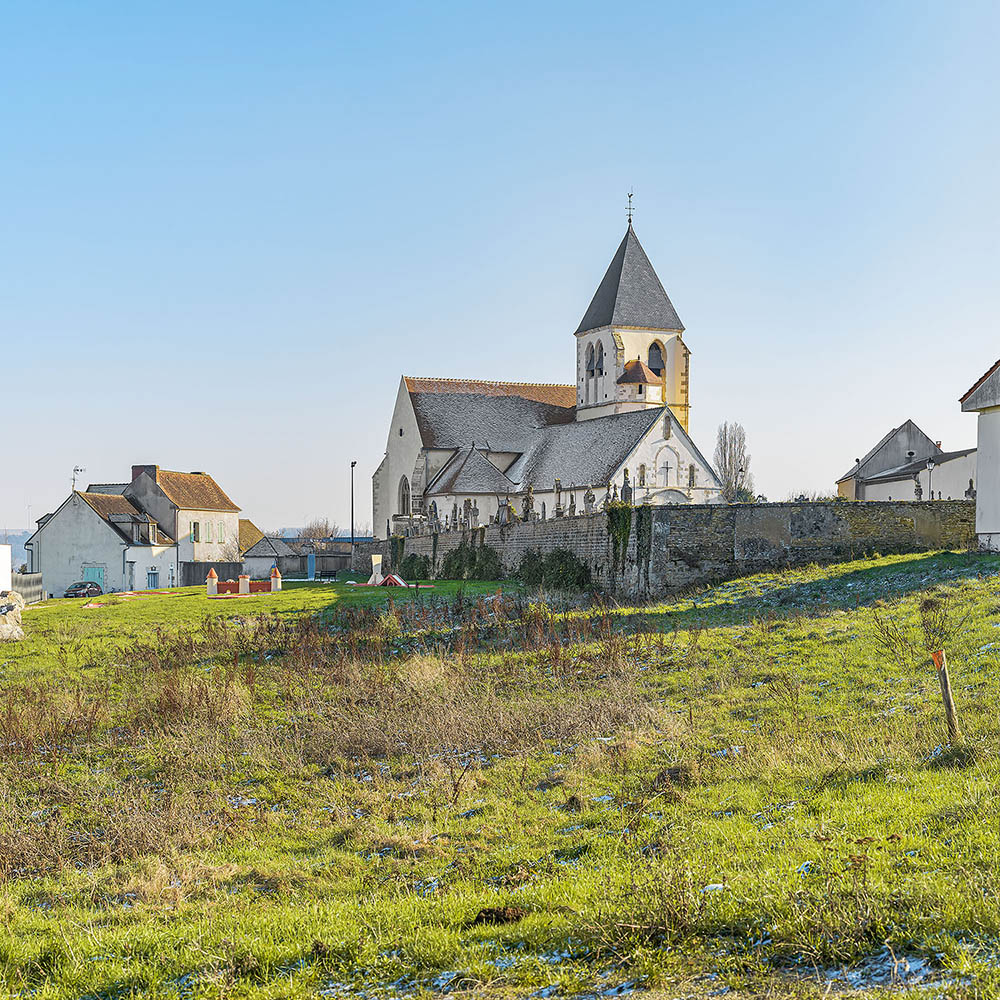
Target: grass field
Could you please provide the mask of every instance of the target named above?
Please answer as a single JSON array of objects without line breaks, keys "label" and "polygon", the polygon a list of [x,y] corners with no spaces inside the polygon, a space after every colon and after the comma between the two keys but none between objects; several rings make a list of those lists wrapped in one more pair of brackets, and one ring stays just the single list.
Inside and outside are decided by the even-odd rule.
[{"label": "grass field", "polygon": [[[51,601],[25,612],[26,643],[0,647],[0,981],[5,994],[35,998],[388,996],[464,992],[497,996],[613,996],[641,990],[658,997],[892,995],[1000,996],[1000,737],[1000,559],[942,553],[877,559],[746,578],[650,607],[630,608],[540,596],[498,584],[446,584],[405,594],[332,585],[294,586],[272,597],[210,602],[195,589],[83,609],[81,602]],[[949,745],[928,643],[946,648],[963,738]]]}]

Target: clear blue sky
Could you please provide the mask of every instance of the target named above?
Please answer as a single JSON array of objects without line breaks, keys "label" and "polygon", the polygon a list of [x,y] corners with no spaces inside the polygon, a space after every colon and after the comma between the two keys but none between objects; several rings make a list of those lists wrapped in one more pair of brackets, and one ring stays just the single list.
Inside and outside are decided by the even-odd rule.
[{"label": "clear blue sky", "polygon": [[381,459],[399,374],[572,382],[574,330],[625,229],[625,193],[634,185],[637,231],[685,324],[692,355],[692,432],[709,455],[720,420],[745,423],[758,487],[772,498],[831,485],[888,428],[910,417],[948,448],[974,444],[975,418],[960,414],[956,399],[998,355],[998,34],[1000,10],[995,3],[641,4],[378,5],[241,3],[35,3],[0,7],[0,226],[0,355],[6,419],[0,462],[0,525],[20,526],[65,499],[74,463],[87,467],[83,481],[123,480],[132,462],[209,471],[265,530],[323,513],[347,523],[349,460],[358,459],[358,524],[370,521],[370,475]]}]

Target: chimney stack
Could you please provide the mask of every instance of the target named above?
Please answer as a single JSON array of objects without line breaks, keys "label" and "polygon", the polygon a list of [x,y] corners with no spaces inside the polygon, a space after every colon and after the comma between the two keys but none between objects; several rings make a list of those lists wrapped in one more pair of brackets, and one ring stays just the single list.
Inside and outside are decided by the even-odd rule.
[{"label": "chimney stack", "polygon": [[151,478],[155,481],[158,473],[158,465],[134,465],[131,467],[132,477],[132,482],[134,482],[139,476],[145,472],[149,474]]}]

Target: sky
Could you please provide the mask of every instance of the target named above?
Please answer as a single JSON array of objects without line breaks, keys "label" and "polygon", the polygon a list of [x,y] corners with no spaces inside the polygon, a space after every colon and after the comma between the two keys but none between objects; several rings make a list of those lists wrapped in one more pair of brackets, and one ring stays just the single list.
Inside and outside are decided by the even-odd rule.
[{"label": "sky", "polygon": [[83,482],[126,481],[132,463],[208,472],[265,531],[323,515],[350,525],[350,461],[356,460],[356,525],[371,523],[371,475],[381,460],[400,375],[573,383],[575,330],[625,230],[626,192],[635,191],[635,229],[685,325],[691,351],[692,436],[708,456],[723,419],[745,425],[757,489],[774,501],[805,490],[824,491],[889,429],[911,418],[948,450],[975,444],[975,416],[961,413],[956,399],[1000,356],[998,60],[999,5],[979,2],[653,3],[362,4],[253,2],[93,3],[0,4],[0,382],[6,406],[0,462],[0,526],[24,526],[66,499],[75,465]]}]

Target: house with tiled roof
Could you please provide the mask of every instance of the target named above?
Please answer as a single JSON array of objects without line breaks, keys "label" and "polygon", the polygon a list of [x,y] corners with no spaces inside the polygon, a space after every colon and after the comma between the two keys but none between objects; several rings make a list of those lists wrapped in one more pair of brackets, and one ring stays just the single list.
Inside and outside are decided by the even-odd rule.
[{"label": "house with tiled roof", "polygon": [[42,573],[45,593],[60,597],[68,585],[82,579],[98,583],[105,592],[177,586],[188,576],[201,583],[210,565],[237,564],[240,558],[240,510],[209,474],[202,472],[174,472],[151,465],[135,465],[129,483],[96,483],[84,491],[75,490],[56,510],[39,519],[35,533],[26,541],[30,572]]},{"label": "house with tiled roof", "polygon": [[684,326],[638,240],[631,222],[575,333],[576,384],[553,384],[402,376],[398,389],[384,457],[373,477],[373,525],[378,538],[455,521],[461,511],[474,510],[479,523],[486,523],[510,502],[520,511],[527,501],[538,518],[560,515],[571,506],[582,511],[585,497],[592,508],[629,484],[635,503],[657,504],[718,502],[722,484],[689,435],[690,352],[683,339]]},{"label": "house with tiled roof", "polygon": [[161,469],[155,465],[133,465],[132,479],[124,494],[154,516],[158,524],[177,539],[179,562],[234,562],[239,560],[239,509],[209,474],[204,472],[178,472]]},{"label": "house with tiled roof", "polygon": [[89,489],[85,491],[73,491],[55,511],[40,518],[35,533],[25,542],[29,572],[42,574],[43,587],[47,596],[61,596],[70,584],[83,580],[95,582],[106,592],[174,586],[178,578],[177,547],[172,536],[161,529],[155,519],[120,493],[103,493]]}]

